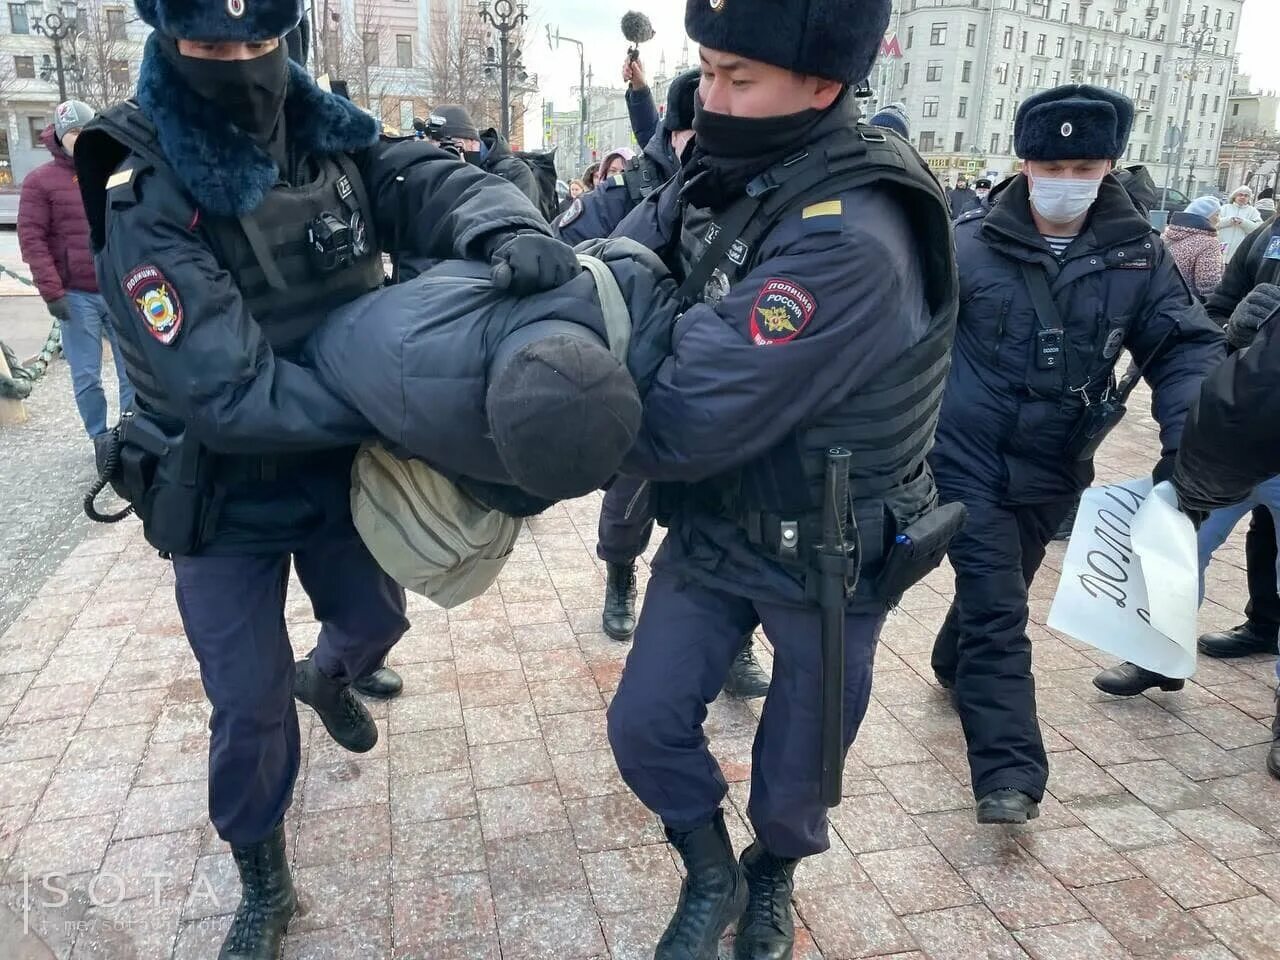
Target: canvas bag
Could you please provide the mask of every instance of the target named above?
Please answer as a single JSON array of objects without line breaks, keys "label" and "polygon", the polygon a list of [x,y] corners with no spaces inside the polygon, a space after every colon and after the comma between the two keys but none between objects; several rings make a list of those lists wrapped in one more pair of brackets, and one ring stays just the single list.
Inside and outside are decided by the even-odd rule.
[{"label": "canvas bag", "polygon": [[[379,442],[365,444],[357,454],[352,470],[351,510],[356,529],[380,567],[407,590],[420,594],[447,610],[482,595],[493,585],[512,553],[524,521],[482,506],[446,477],[421,460],[398,457]],[[613,355],[625,364],[631,331],[631,319],[622,292],[605,263],[581,254],[579,260],[595,281]]]}]

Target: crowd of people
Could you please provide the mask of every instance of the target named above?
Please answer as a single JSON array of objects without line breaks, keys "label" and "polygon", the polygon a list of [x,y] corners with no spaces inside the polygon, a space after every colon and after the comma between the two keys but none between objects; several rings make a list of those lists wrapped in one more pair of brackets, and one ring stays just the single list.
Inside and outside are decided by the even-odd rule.
[{"label": "crowd of people", "polygon": [[[700,48],[699,67],[673,79],[661,111],[635,58],[622,71],[638,151],[619,146],[553,198],[535,165],[457,106],[438,106],[422,138],[381,135],[375,118],[311,80],[299,0],[137,0],[149,37],[134,103],[94,111],[72,100],[46,134],[53,160],[25,184],[19,236],[43,297],[61,320],[85,429],[98,442],[103,477],[138,510],[148,542],[172,560],[179,611],[210,702],[209,816],[239,868],[242,895],[219,958],[276,958],[297,904],[282,826],[301,761],[296,701],[312,708],[339,745],[366,753],[379,739],[365,696],[397,696],[404,684],[384,660],[407,628],[404,582],[446,584],[451,598],[475,594],[498,575],[520,519],[605,486],[597,551],[607,570],[600,627],[631,650],[607,715],[609,743],[625,783],[657,815],[686,868],[677,905],[654,950],[658,960],[711,960],[730,926],[737,960],[791,957],[796,865],[828,849],[828,807],[840,801],[840,767],[869,706],[876,646],[890,608],[949,556],[956,596],[933,647],[932,668],[963,722],[978,823],[1018,825],[1038,816],[1050,767],[1037,720],[1027,599],[1050,542],[1094,478],[1093,459],[1139,378],[1150,384],[1160,437],[1151,477],[1170,483],[1200,531],[1202,564],[1251,509],[1249,622],[1200,641],[1210,657],[1275,651],[1280,620],[1273,509],[1280,508],[1276,314],[1280,312],[1280,220],[1247,190],[1194,201],[1159,235],[1150,228],[1150,177],[1118,167],[1134,123],[1134,103],[1117,91],[1074,83],[1028,96],[1015,116],[1016,175],[941,185],[912,145],[902,104],[862,117],[859,97],[888,24],[890,0],[687,2],[685,28]],[[720,693],[765,699],[753,749],[747,849],[734,851],[721,809],[728,789],[701,726]],[[295,663],[283,619],[290,568],[295,569],[322,626],[314,651]],[[1183,683],[1124,663],[1094,682],[1121,697]],[[125,416],[110,430],[98,374],[103,338],[117,355]],[[639,612],[636,569],[657,522],[668,528]],[[774,649],[771,676],[753,652],[759,626]],[[1280,705],[1268,768],[1280,778]]]}]

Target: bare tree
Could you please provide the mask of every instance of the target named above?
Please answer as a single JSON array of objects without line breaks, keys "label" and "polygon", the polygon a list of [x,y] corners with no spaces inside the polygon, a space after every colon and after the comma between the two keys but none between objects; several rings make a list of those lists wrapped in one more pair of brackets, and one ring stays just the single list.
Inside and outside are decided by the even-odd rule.
[{"label": "bare tree", "polygon": [[130,70],[136,58],[138,42],[129,38],[125,6],[104,5],[101,0],[90,0],[81,6],[82,16],[77,20],[75,32],[69,42],[68,52],[75,60],[75,69],[69,72],[70,89],[74,97],[87,101],[100,110],[126,99],[133,94],[135,79]]}]

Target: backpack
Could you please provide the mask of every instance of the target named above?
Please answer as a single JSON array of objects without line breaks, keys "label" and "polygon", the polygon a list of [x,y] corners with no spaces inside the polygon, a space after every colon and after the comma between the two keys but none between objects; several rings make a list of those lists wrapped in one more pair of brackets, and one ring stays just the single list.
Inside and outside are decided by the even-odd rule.
[{"label": "backpack", "polygon": [[558,215],[560,203],[557,194],[558,175],[555,164],[556,150],[545,152],[517,151],[512,154],[528,166],[532,171],[539,188],[540,201],[538,205],[541,215],[550,222]]}]

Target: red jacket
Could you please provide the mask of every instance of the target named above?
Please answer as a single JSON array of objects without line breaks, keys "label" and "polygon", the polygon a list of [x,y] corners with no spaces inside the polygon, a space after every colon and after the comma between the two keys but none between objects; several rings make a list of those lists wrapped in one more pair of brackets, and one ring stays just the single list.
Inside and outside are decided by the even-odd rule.
[{"label": "red jacket", "polygon": [[22,183],[17,228],[18,237],[23,260],[30,266],[36,286],[46,303],[61,298],[69,290],[97,292],[98,287],[89,240],[89,230],[72,160],[55,138],[52,124],[43,131],[40,139],[53,156],[52,160],[29,173]]}]

